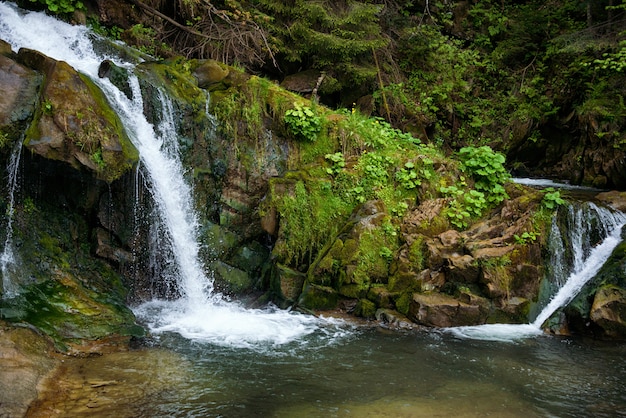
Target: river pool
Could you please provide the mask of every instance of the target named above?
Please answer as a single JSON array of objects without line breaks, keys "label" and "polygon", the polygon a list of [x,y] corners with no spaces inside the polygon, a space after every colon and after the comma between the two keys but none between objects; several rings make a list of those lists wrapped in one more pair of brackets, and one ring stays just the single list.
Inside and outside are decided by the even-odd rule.
[{"label": "river pool", "polygon": [[66,359],[57,375],[49,381],[42,398],[30,411],[29,416],[186,417],[551,417],[607,417],[626,416],[626,345],[544,335],[506,342],[461,339],[449,333],[433,331],[395,331],[374,327],[347,327],[341,332],[316,332],[290,344],[238,348],[191,341],[175,333],[162,333],[149,347],[85,359]]}]

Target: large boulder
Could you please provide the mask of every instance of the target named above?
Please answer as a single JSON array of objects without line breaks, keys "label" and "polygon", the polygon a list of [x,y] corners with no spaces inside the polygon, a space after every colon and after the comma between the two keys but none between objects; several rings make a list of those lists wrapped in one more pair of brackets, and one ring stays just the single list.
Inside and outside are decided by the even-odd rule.
[{"label": "large boulder", "polygon": [[624,339],[626,336],[626,289],[611,285],[608,285],[598,290],[594,298],[589,317],[599,329],[601,329],[604,337]]},{"label": "large boulder", "polygon": [[55,60],[37,51],[21,49],[18,55],[19,61],[43,74],[44,78],[39,107],[32,124],[27,132],[25,144],[34,153],[48,159],[63,161],[77,169],[91,171],[97,178],[110,182],[119,178],[138,162],[138,154],[125,132],[119,118],[110,106],[101,90],[87,77],[79,73],[67,63]]},{"label": "large boulder", "polygon": [[484,323],[488,315],[486,308],[472,301],[464,302],[450,296],[440,293],[424,294],[414,293],[409,307],[408,317],[415,322],[422,325],[433,327],[449,327],[482,324]]}]

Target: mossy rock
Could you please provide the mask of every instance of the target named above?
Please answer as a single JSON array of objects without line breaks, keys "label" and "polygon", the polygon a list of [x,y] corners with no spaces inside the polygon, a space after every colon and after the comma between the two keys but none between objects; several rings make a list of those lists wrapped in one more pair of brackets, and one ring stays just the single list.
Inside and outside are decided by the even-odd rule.
[{"label": "mossy rock", "polygon": [[626,289],[611,285],[607,285],[599,289],[595,295],[590,314],[590,318],[597,327],[602,330],[602,336],[609,337],[613,339],[626,339]]},{"label": "mossy rock", "polygon": [[354,313],[357,316],[370,319],[374,318],[376,314],[376,309],[377,307],[375,303],[367,299],[359,299],[355,307]]},{"label": "mossy rock", "polygon": [[275,264],[272,271],[272,277],[270,283],[270,290],[273,292],[280,302],[285,302],[288,304],[293,304],[300,298],[306,278],[305,274],[289,268],[280,264]]},{"label": "mossy rock", "polygon": [[240,237],[223,227],[211,222],[207,221],[201,226],[200,233],[200,239],[205,249],[206,255],[210,258],[217,258],[228,257],[241,243]]},{"label": "mossy rock", "polygon": [[229,294],[246,294],[254,289],[255,282],[246,271],[231,266],[221,261],[216,261],[211,264],[211,268],[216,272],[216,286],[219,291]]},{"label": "mossy rock", "polygon": [[298,304],[299,305],[305,308],[313,310],[328,310],[336,308],[339,299],[337,291],[329,287],[315,285],[307,282],[304,286],[302,294],[299,299]]},{"label": "mossy rock", "polygon": [[25,145],[32,151],[48,159],[63,161],[78,170],[85,169],[92,172],[97,178],[110,182],[119,178],[136,164],[139,158],[138,152],[128,137],[119,118],[110,106],[103,92],[87,77],[81,74],[64,62],[55,60],[35,51],[22,49],[19,54],[20,61],[44,74],[44,81],[39,108],[35,113],[34,119],[26,133]]},{"label": "mossy rock", "polygon": [[193,61],[193,66],[192,75],[196,78],[198,87],[205,89],[209,89],[216,84],[220,83],[229,75],[230,71],[227,65],[214,60],[208,59],[210,60]]},{"label": "mossy rock", "polygon": [[116,299],[110,294],[100,294],[86,287],[69,274],[60,272],[56,277],[24,288],[17,297],[4,301],[0,306],[0,313],[3,318],[13,323],[27,322],[51,337],[55,342],[58,349],[65,351],[72,345],[82,345],[82,341],[104,339],[115,335],[129,337],[140,337],[145,335],[143,328],[137,325],[133,314],[125,305],[123,300]]},{"label": "mossy rock", "polygon": [[358,284],[345,284],[340,287],[338,291],[341,296],[346,297],[352,299],[356,299],[365,298],[368,292],[367,286],[366,288]]}]

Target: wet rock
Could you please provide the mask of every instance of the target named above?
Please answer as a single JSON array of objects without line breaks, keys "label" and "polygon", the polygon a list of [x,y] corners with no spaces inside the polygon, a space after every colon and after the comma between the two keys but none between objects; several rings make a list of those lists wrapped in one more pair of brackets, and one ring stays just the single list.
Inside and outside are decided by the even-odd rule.
[{"label": "wet rock", "polygon": [[617,210],[622,211],[626,211],[626,192],[616,191],[611,191],[607,192],[603,192],[596,195],[597,199],[607,204]]},{"label": "wet rock", "polygon": [[270,285],[270,289],[277,294],[278,300],[282,300],[289,304],[295,303],[301,295],[306,277],[306,275],[294,270],[280,264],[275,264],[273,271],[272,282]]},{"label": "wet rock", "polygon": [[501,311],[507,315],[508,321],[502,321],[506,322],[511,321],[517,323],[524,323],[529,320],[530,300],[524,298],[518,297],[513,297],[509,299],[505,299],[503,306],[501,307]]},{"label": "wet rock", "polygon": [[110,60],[104,60],[101,64],[98,70],[98,76],[101,78],[106,78],[110,80],[113,85],[114,85],[128,97],[126,98],[132,99],[132,91],[128,79],[128,70],[127,70],[116,65]]},{"label": "wet rock", "polygon": [[31,151],[48,159],[63,161],[78,169],[86,169],[99,178],[110,182],[120,177],[138,161],[138,153],[127,136],[118,117],[108,104],[104,95],[87,77],[81,75],[66,63],[52,59],[39,52],[21,48],[18,56],[21,62],[39,71],[44,74],[44,83],[41,95],[40,111],[27,133],[25,144]]},{"label": "wet rock", "polygon": [[590,313],[590,318],[602,331],[605,337],[618,338],[624,339],[626,335],[626,289],[608,285],[598,290],[594,298]]},{"label": "wet rock", "polygon": [[408,317],[415,322],[422,325],[433,327],[448,327],[455,326],[474,325],[484,323],[487,316],[480,306],[460,301],[450,296],[438,293],[428,294],[414,293],[409,306]]},{"label": "wet rock", "polygon": [[30,329],[24,328],[10,328],[0,321],[0,387],[4,388],[0,392],[0,417],[20,417],[25,416],[29,405],[38,397],[38,388],[45,376],[60,362],[52,357],[53,348],[47,340]]},{"label": "wet rock", "polygon": [[[41,76],[36,72],[20,64],[13,59],[0,53],[0,90],[2,93],[0,96],[0,129],[6,132],[18,133],[21,124],[25,123],[33,114],[38,97],[38,90],[41,83]],[[6,49],[6,44],[2,49]],[[10,52],[10,46],[7,51]],[[15,135],[17,138],[21,135]]]},{"label": "wet rock", "polygon": [[236,294],[242,295],[248,293],[253,290],[255,282],[248,273],[219,260],[211,263],[211,268],[215,274],[215,283],[218,290],[229,295]]},{"label": "wet rock", "polygon": [[412,322],[405,316],[394,310],[381,308],[376,311],[375,316],[376,320],[387,326],[391,328],[398,329],[412,329],[417,326]]},{"label": "wet rock", "polygon": [[131,265],[134,260],[132,253],[116,246],[113,241],[110,232],[98,227],[96,231],[96,247],[95,254],[112,262],[116,265]]},{"label": "wet rock", "polygon": [[337,291],[332,288],[325,286],[321,286],[309,283],[305,283],[303,290],[298,302],[299,305],[309,309],[318,310],[324,310],[333,309],[337,306],[338,300],[338,296]]}]

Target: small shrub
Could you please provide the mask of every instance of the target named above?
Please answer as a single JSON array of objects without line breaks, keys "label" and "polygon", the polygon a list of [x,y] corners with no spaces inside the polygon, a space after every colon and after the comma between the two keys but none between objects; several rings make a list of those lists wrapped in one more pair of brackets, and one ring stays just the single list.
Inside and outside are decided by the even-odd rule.
[{"label": "small shrub", "polygon": [[335,175],[345,168],[345,160],[343,155],[340,151],[332,154],[326,154],[325,159],[331,162],[332,166],[326,169],[326,172],[331,175]]},{"label": "small shrub", "polygon": [[70,14],[77,10],[85,10],[85,7],[81,1],[73,0],[29,0],[34,3],[39,3],[47,7],[49,11],[55,14]]},{"label": "small shrub", "polygon": [[510,175],[504,167],[505,157],[501,153],[495,152],[488,146],[482,146],[480,147],[464,147],[459,150],[459,155],[465,169],[474,177],[476,190],[484,192],[487,202],[491,204],[498,204],[508,197],[504,188],[502,185],[510,179]]},{"label": "small shrub", "polygon": [[294,108],[286,111],[284,117],[284,121],[289,131],[299,140],[310,141],[312,142],[316,140],[318,134],[321,130],[321,120],[312,109],[306,106],[302,106],[298,103],[294,103]]},{"label": "small shrub", "polygon": [[544,191],[544,196],[542,200],[542,206],[547,209],[552,210],[565,203],[565,200],[560,197],[560,191],[556,190],[553,188],[545,188]]}]

